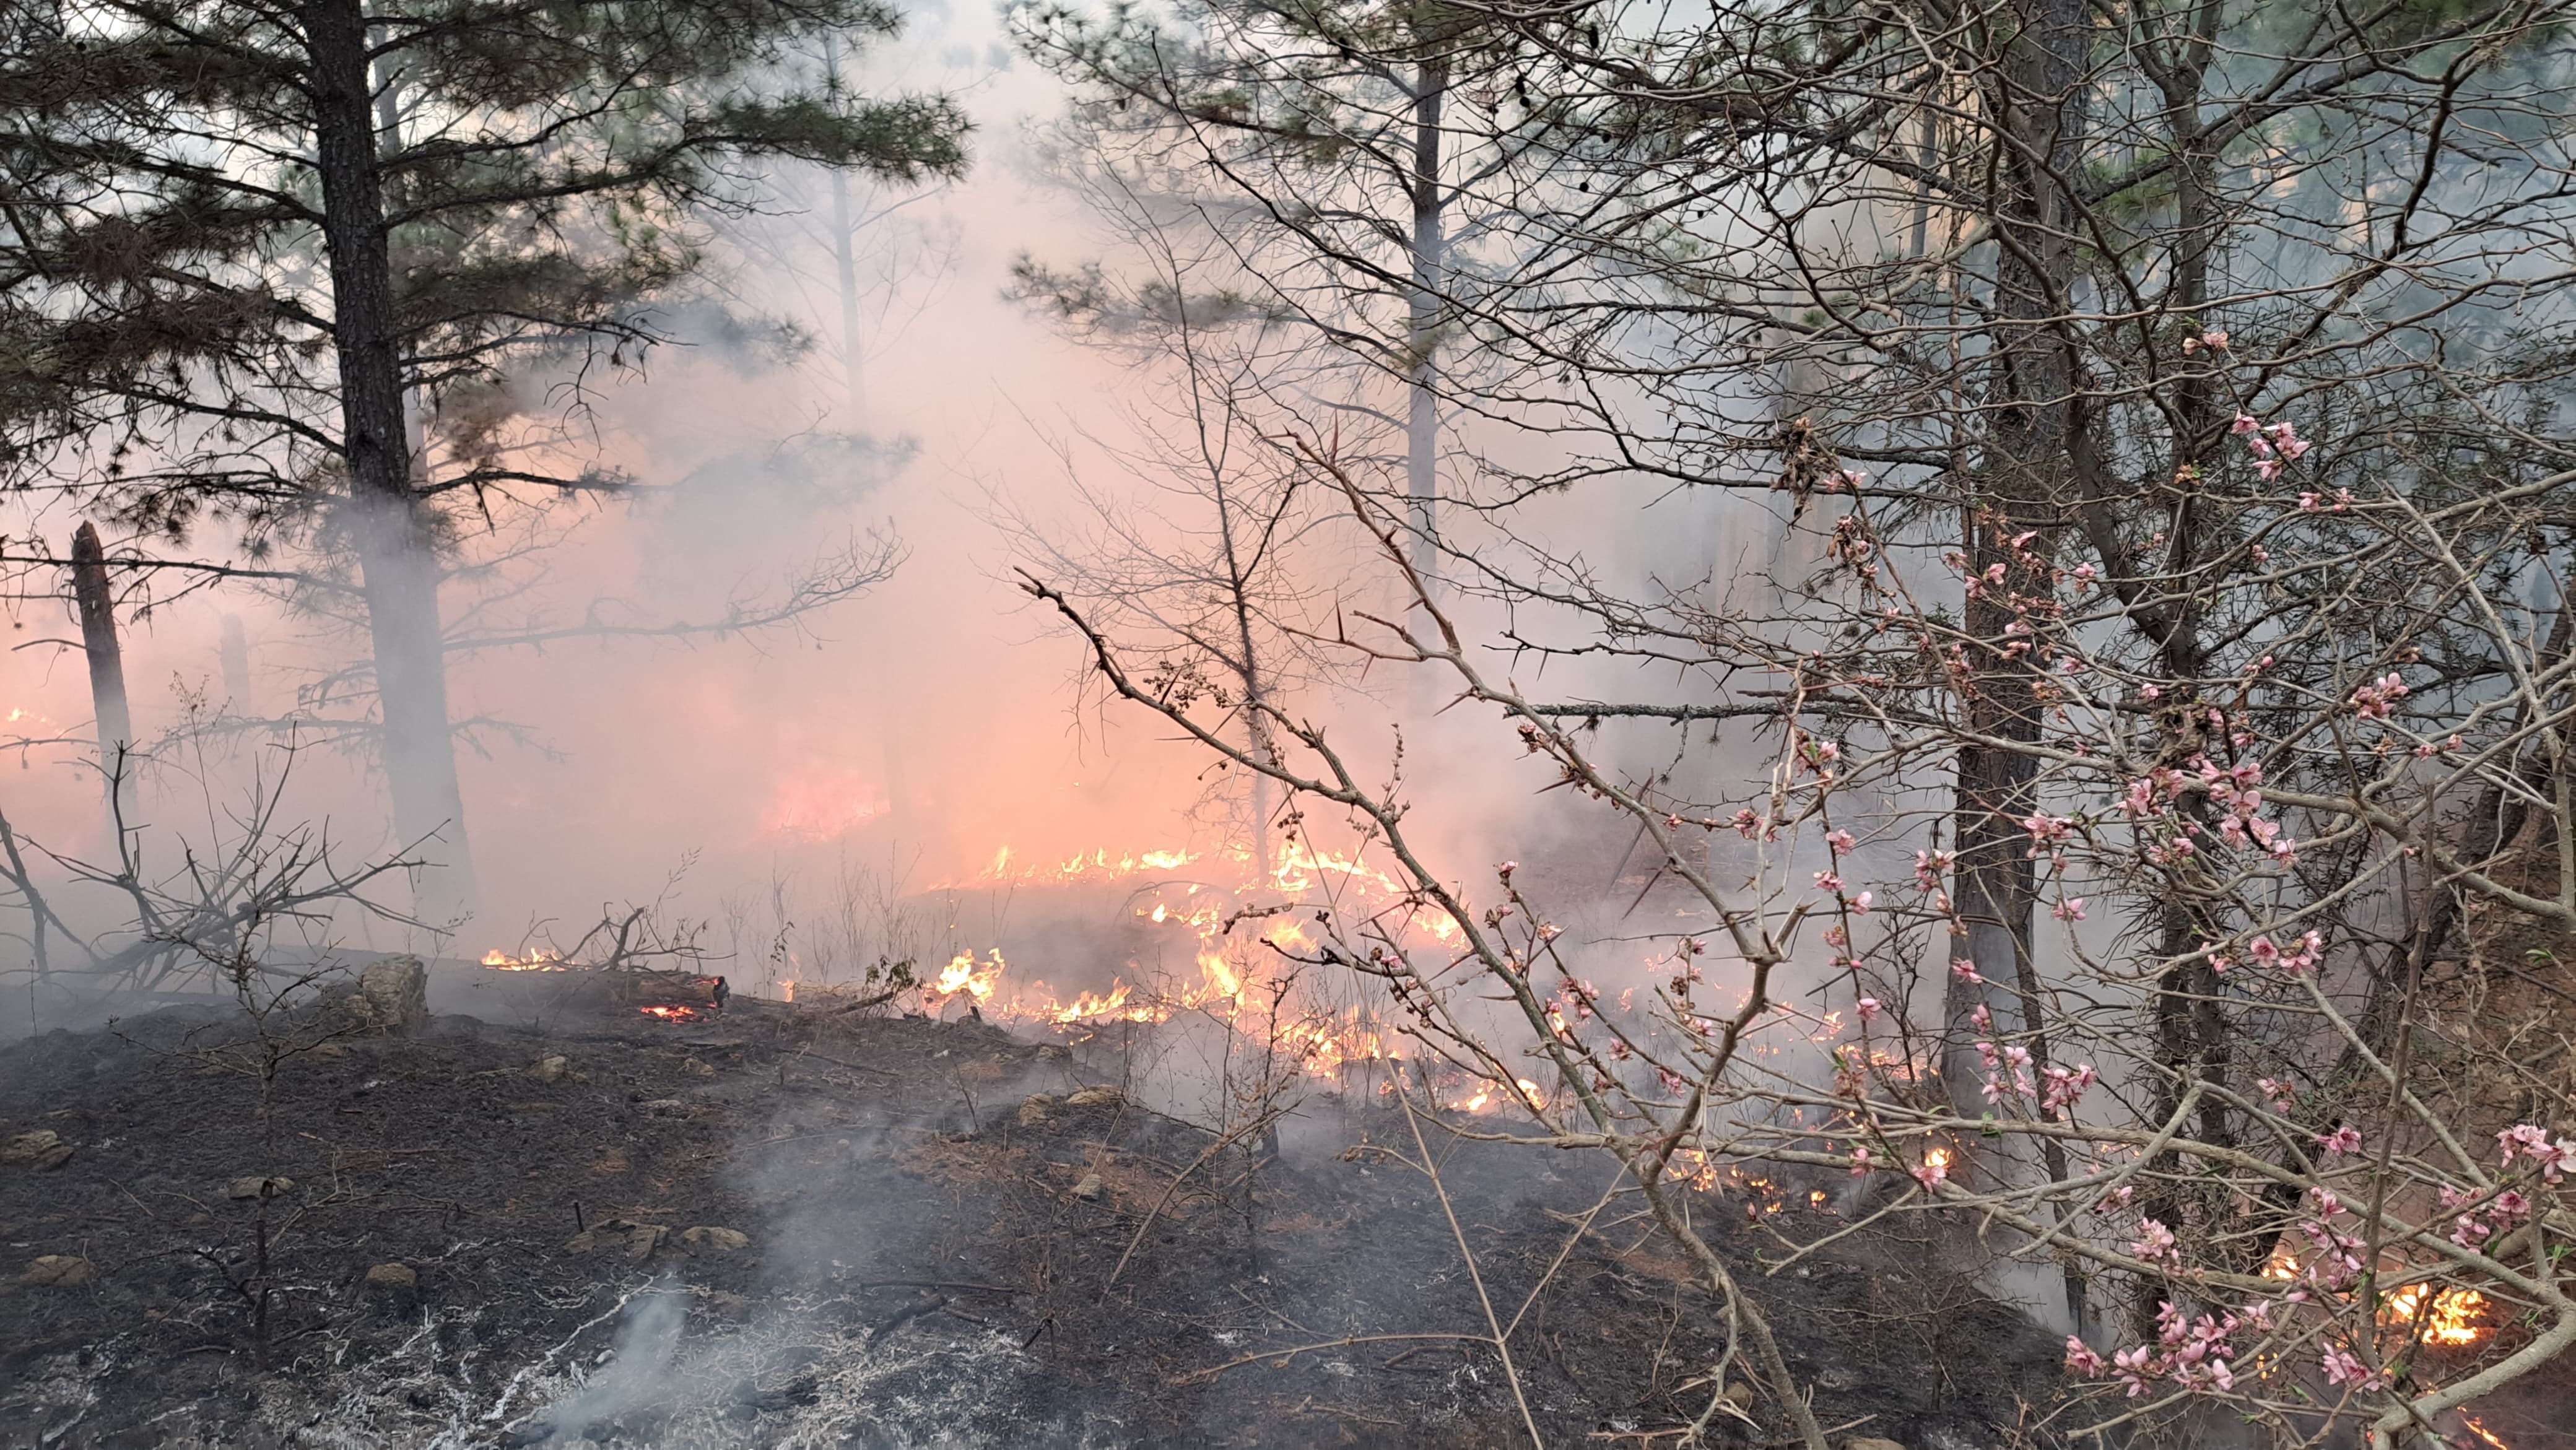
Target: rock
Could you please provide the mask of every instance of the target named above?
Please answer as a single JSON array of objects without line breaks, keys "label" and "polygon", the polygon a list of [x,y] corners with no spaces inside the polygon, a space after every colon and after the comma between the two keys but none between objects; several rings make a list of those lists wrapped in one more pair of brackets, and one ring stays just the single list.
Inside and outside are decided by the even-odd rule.
[{"label": "rock", "polygon": [[1045,1094],[1034,1094],[1024,1100],[1018,1109],[1017,1120],[1021,1127],[1036,1127],[1046,1122],[1056,1100]]},{"label": "rock", "polygon": [[729,1228],[708,1226],[696,1226],[685,1230],[681,1236],[682,1243],[692,1246],[702,1246],[725,1252],[738,1252],[747,1248],[750,1241],[746,1234]]},{"label": "rock", "polygon": [[397,956],[378,961],[360,972],[355,992],[342,1000],[342,1011],[360,1029],[402,1035],[416,1031],[428,1022],[425,967],[417,957]]},{"label": "rock", "polygon": [[1085,1108],[1123,1105],[1127,1097],[1119,1088],[1101,1086],[1080,1089],[1063,1099],[1068,1107]]},{"label": "rock", "polygon": [[560,1081],[572,1075],[568,1058],[560,1055],[544,1057],[529,1070],[529,1076],[540,1082],[551,1083]]},{"label": "rock", "polygon": [[680,1069],[697,1076],[713,1078],[716,1074],[716,1069],[711,1065],[694,1056],[683,1058]]},{"label": "rock", "polygon": [[84,1257],[65,1255],[43,1255],[32,1260],[19,1280],[20,1284],[32,1287],[72,1287],[88,1282],[95,1274],[94,1264]]},{"label": "rock", "polygon": [[1847,1438],[1840,1442],[1840,1450],[1907,1450],[1900,1442],[1880,1437],[1855,1436]]},{"label": "rock", "polygon": [[1095,1172],[1085,1174],[1076,1182],[1071,1191],[1075,1197],[1088,1201],[1096,1201],[1103,1196],[1104,1186],[1100,1175]]},{"label": "rock", "polygon": [[25,1167],[37,1171],[48,1171],[61,1167],[73,1154],[75,1146],[63,1140],[53,1130],[35,1130],[0,1141],[0,1165]]},{"label": "rock", "polygon": [[1740,1381],[1726,1386],[1721,1393],[1721,1397],[1739,1410],[1749,1410],[1757,1398],[1757,1393],[1749,1383]]},{"label": "rock", "polygon": [[668,1234],[668,1227],[624,1218],[612,1218],[600,1222],[573,1236],[566,1244],[568,1252],[587,1253],[594,1249],[622,1248],[631,1260],[640,1262],[649,1257]]},{"label": "rock", "polygon": [[363,1280],[370,1290],[389,1292],[406,1292],[416,1289],[418,1281],[417,1272],[408,1266],[397,1263],[381,1263],[368,1268]]},{"label": "rock", "polygon": [[233,1179],[227,1188],[227,1197],[236,1200],[253,1200],[275,1198],[283,1195],[293,1187],[293,1179],[281,1176],[250,1176]]}]

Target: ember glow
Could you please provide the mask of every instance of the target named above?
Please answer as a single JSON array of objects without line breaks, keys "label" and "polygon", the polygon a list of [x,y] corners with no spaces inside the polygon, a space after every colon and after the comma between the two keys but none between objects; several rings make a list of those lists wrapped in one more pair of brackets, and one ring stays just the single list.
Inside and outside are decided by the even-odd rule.
[{"label": "ember glow", "polygon": [[487,952],[480,965],[490,970],[520,972],[557,972],[571,970],[571,965],[554,952],[543,949],[534,949],[525,956],[513,956],[497,949]]},{"label": "ember glow", "polygon": [[639,1009],[642,1015],[670,1022],[689,1022],[701,1020],[704,1014],[698,1008],[682,1005],[648,1005]]}]

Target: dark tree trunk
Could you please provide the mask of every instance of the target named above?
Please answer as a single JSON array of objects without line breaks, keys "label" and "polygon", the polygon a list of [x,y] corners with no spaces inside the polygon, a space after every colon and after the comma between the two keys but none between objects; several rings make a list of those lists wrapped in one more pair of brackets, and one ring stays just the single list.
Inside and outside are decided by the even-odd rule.
[{"label": "dark tree trunk", "polygon": [[312,0],[301,8],[312,65],[314,130],[334,305],[333,332],[341,394],[350,533],[363,573],[381,718],[381,746],[397,834],[429,864],[415,872],[415,910],[435,925],[472,912],[476,892],[450,728],[437,591],[438,573],[430,514],[414,482],[419,465],[407,434],[400,337],[394,313],[390,236],[385,222],[364,9],[358,0]]},{"label": "dark tree trunk", "polygon": [[111,831],[119,834],[135,825],[136,794],[132,753],[134,735],[111,591],[100,538],[93,524],[84,521],[71,540],[72,580],[92,689],[102,773],[108,788]]},{"label": "dark tree trunk", "polygon": [[[2075,174],[2091,20],[2082,0],[2027,0],[1989,100],[2012,141],[1997,167],[1995,292],[1990,316],[1994,347],[1976,492],[1965,517],[1966,549],[1973,575],[1964,612],[1972,672],[1964,710],[1973,741],[1959,752],[1955,798],[1956,898],[1976,979],[1951,978],[1945,996],[1944,1080],[1962,1117],[1987,1111],[1976,1040],[2016,1031],[2038,1068],[2050,1060],[2038,1017],[2044,987],[2032,951],[2038,888],[2033,834],[2022,824],[2037,813],[2035,745],[2042,735],[2044,672],[2026,628],[2053,603],[2054,522],[2069,501],[2080,455],[2088,455],[2079,366],[2056,320],[2066,316],[2075,270],[2072,208],[2057,179]],[[2068,1313],[2080,1330],[2088,1316],[2082,1275],[2070,1259],[2064,1271]],[[2048,1137],[2041,1145],[2042,1169],[2053,1181],[2067,1175],[2063,1145]],[[1994,1015],[1994,1026],[1980,1031],[1973,1019],[1981,1006]]]},{"label": "dark tree trunk", "polygon": [[1409,247],[1412,274],[1407,343],[1408,355],[1407,484],[1415,531],[1414,568],[1427,581],[1436,573],[1438,544],[1438,354],[1446,244],[1445,198],[1441,183],[1443,144],[1442,115],[1450,77],[1447,56],[1434,54],[1418,64],[1414,86],[1415,137],[1412,158],[1412,230]]}]

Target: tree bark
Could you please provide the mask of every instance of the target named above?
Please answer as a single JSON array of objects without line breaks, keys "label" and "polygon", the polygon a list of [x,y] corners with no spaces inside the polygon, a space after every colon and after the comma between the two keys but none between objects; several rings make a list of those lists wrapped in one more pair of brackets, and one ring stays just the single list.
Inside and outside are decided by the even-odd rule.
[{"label": "tree bark", "polygon": [[[2052,602],[2056,526],[2085,449],[2080,370],[2061,327],[2075,273],[2072,203],[2058,179],[2075,174],[2090,20],[2082,0],[2033,0],[2016,11],[1989,99],[2008,145],[1997,166],[1995,287],[1990,316],[1994,347],[1976,489],[1964,520],[1971,579],[1963,613],[1972,669],[1964,708],[1972,740],[1959,753],[1955,794],[1956,904],[1975,978],[1950,977],[1946,993],[1943,1074],[1955,1110],[1969,1118],[1987,1111],[1977,1040],[2017,1031],[2037,1070],[2048,1063],[2047,1040],[2037,1029],[2043,986],[2033,951],[2038,879],[2035,838],[2023,823],[2039,812],[2035,783],[2045,704],[2031,617]],[[2088,1318],[2083,1277],[2070,1259],[2065,1268],[2066,1309],[2079,1331]],[[2053,1181],[2066,1175],[2064,1147],[2051,1137],[2042,1143],[2042,1169]],[[1995,1018],[1983,1029],[1974,1020],[1981,1007]]]},{"label": "tree bark", "polygon": [[395,316],[389,230],[385,221],[367,38],[368,20],[359,0],[308,0],[301,10],[313,81],[313,124],[333,300],[333,333],[341,395],[349,534],[361,564],[381,718],[381,751],[400,843],[426,862],[413,873],[415,913],[440,925],[471,913],[477,895],[450,729],[432,518],[414,482],[419,464],[407,433],[400,335]]},{"label": "tree bark", "polygon": [[[855,238],[847,175],[842,167],[830,167],[827,171],[832,204],[833,245],[842,329],[841,343],[849,431],[858,432],[866,428],[864,400],[864,357],[859,296],[855,264]],[[828,90],[837,101],[841,92],[838,47],[828,34],[824,42]]]},{"label": "tree bark", "polygon": [[1435,576],[1438,554],[1438,354],[1446,244],[1445,199],[1442,190],[1442,116],[1449,79],[1449,63],[1445,54],[1431,54],[1417,64],[1414,88],[1415,135],[1412,156],[1412,229],[1409,246],[1411,273],[1407,346],[1408,354],[1407,484],[1415,531],[1413,568],[1427,581]]},{"label": "tree bark", "polygon": [[100,538],[93,524],[84,521],[77,530],[71,544],[72,580],[92,689],[102,775],[107,784],[111,832],[120,836],[135,825],[136,795],[132,754],[134,736],[111,591]]}]

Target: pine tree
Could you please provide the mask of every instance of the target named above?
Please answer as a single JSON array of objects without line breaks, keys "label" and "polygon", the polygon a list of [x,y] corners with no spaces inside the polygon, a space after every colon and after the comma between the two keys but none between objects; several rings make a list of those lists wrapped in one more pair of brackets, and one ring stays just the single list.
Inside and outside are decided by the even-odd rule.
[{"label": "pine tree", "polygon": [[440,864],[418,891],[432,918],[470,908],[474,880],[453,753],[437,595],[439,550],[497,495],[532,499],[624,481],[532,443],[526,427],[532,378],[567,379],[576,399],[600,365],[630,365],[666,335],[653,307],[697,268],[690,216],[740,203],[744,168],[776,157],[858,169],[899,184],[962,171],[965,121],[945,97],[864,100],[796,88],[778,62],[791,43],[890,36],[899,16],[878,0],[421,0],[398,8],[366,0],[67,0],[10,6],[0,70],[0,468],[12,484],[86,494],[175,542],[212,523],[240,528],[255,550],[293,541],[346,549],[363,595],[396,831]]}]

